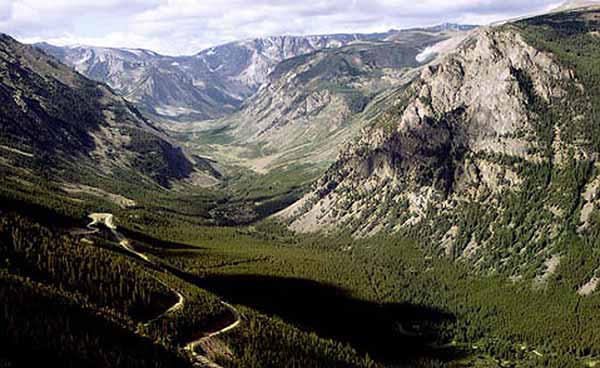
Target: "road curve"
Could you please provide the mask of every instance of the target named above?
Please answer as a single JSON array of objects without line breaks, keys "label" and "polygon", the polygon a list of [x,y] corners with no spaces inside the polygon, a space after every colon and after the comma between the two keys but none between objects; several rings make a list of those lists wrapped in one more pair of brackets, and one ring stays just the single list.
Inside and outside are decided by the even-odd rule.
[{"label": "road curve", "polygon": [[227,326],[217,331],[212,332],[196,340],[192,341],[185,345],[184,349],[189,353],[193,360],[195,366],[203,367],[218,368],[223,368],[215,363],[209,360],[207,357],[197,353],[196,348],[204,343],[210,339],[219,335],[227,332],[237,327],[241,322],[241,317],[239,313],[233,306],[226,302],[222,301],[220,302],[226,307],[227,307],[234,316],[234,322]]},{"label": "road curve", "polygon": [[[86,226],[90,231],[79,235],[93,234],[99,232],[99,228],[96,225],[100,223],[107,227],[119,242],[119,245],[129,253],[153,266],[161,268],[165,272],[169,272],[167,269],[157,264],[144,254],[135,250],[130,243],[117,229],[113,214],[107,213],[93,213],[88,216],[92,221]],[[241,322],[241,316],[237,309],[228,303],[220,301],[234,316],[234,322],[219,330],[211,332],[201,338],[192,341],[186,344],[183,348],[190,356],[194,366],[199,367],[223,368],[205,356],[197,353],[196,348],[204,342],[211,338],[227,332],[237,327]],[[145,323],[147,324],[176,312],[184,307],[185,299],[183,295],[177,290],[164,283],[163,280],[155,279],[168,288],[177,295],[178,301],[170,307],[163,313],[154,319]]]}]

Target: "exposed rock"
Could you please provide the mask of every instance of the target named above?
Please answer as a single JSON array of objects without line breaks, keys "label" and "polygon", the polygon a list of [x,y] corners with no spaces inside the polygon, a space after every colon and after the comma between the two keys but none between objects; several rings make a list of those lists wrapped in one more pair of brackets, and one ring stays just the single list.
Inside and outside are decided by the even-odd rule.
[{"label": "exposed rock", "polygon": [[389,41],[355,41],[348,45],[337,48],[327,48],[305,55],[289,59],[277,65],[257,93],[246,101],[239,112],[222,121],[221,126],[227,127],[234,145],[258,148],[248,153],[257,157],[269,157],[269,167],[261,167],[260,171],[294,162],[323,165],[332,162],[343,142],[356,135],[361,127],[374,119],[393,104],[394,98],[402,88],[418,75],[415,69],[421,66],[416,57],[423,49],[462,32],[435,31],[419,30],[401,32]]},{"label": "exposed rock", "polygon": [[542,275],[538,276],[535,280],[535,287],[543,287],[547,284],[549,280],[555,273],[560,263],[561,257],[557,254],[553,255],[544,262],[545,269]]},{"label": "exposed rock", "polygon": [[458,226],[454,225],[444,234],[444,236],[441,241],[441,246],[444,250],[445,255],[450,257],[453,253],[453,248],[454,242],[458,234],[459,228]]},{"label": "exposed rock", "polygon": [[580,287],[577,291],[579,295],[584,296],[588,296],[592,294],[596,289],[598,285],[600,282],[600,277],[596,276],[593,276],[589,281]]},{"label": "exposed rock", "polygon": [[247,98],[256,92],[260,86],[268,81],[268,76],[281,61],[328,48],[336,48],[356,42],[383,41],[387,39],[403,43],[408,34],[431,33],[448,35],[472,29],[473,26],[447,24],[429,28],[370,34],[345,34],[302,36],[277,36],[234,42],[210,48],[191,56],[164,56],[149,50],[120,48],[108,48],[78,45],[66,47],[58,47],[44,43],[34,45],[91,78],[106,83],[145,112],[168,119],[191,120],[203,120],[221,117],[234,111]]},{"label": "exposed rock", "polygon": [[578,228],[578,232],[581,233],[585,231],[589,227],[589,223],[590,217],[595,209],[599,208],[600,204],[598,196],[600,193],[600,175],[587,184],[582,194],[582,198],[583,204],[581,209],[579,218],[580,222],[580,226]]},{"label": "exposed rock", "polygon": [[[419,79],[410,86],[403,97],[408,103],[400,113],[390,112],[382,118],[385,126],[373,125],[366,129],[357,140],[342,150],[337,162],[319,182],[314,192],[308,194],[308,203],[326,201],[328,210],[323,216],[329,220],[316,225],[304,217],[309,212],[296,211],[292,214],[287,211],[284,215],[293,219],[293,225],[298,231],[307,226],[325,229],[324,223],[361,223],[360,227],[353,229],[358,236],[376,225],[373,221],[395,224],[399,219],[406,225],[418,223],[433,203],[439,207],[469,192],[475,196],[488,190],[495,192],[520,186],[521,181],[517,174],[510,169],[482,159],[469,159],[480,154],[511,155],[527,160],[538,159],[527,152],[536,147],[526,94],[519,82],[519,73],[526,73],[531,80],[535,92],[546,101],[563,93],[555,82],[569,76],[549,55],[541,53],[525,43],[519,33],[510,27],[503,30],[481,29],[465,40],[457,51],[424,69]],[[410,205],[399,215],[386,206],[380,206],[381,202],[399,203],[403,199]],[[349,209],[346,204],[350,197],[353,204]]]}]

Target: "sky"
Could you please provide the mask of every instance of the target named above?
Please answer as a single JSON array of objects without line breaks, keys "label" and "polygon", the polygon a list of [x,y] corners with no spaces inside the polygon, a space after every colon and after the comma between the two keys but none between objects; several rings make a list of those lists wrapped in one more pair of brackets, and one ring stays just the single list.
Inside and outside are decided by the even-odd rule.
[{"label": "sky", "polygon": [[467,24],[483,24],[550,9],[561,4],[565,0],[0,0],[0,32],[9,34],[22,42],[30,43],[44,41],[60,46],[78,44],[112,47],[146,48],[167,55],[190,55],[212,46],[232,41],[275,35],[299,35],[341,33],[364,33],[431,25],[447,22]]}]

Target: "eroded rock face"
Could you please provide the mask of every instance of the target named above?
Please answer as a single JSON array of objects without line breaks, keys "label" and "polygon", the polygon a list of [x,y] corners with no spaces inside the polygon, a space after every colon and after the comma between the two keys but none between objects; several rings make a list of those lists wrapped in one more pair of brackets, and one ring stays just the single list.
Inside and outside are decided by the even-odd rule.
[{"label": "eroded rock face", "polygon": [[[208,49],[191,56],[171,56],[161,55],[149,50],[85,46],[57,47],[45,43],[35,44],[38,48],[55,57],[88,77],[105,83],[149,114],[172,119],[190,119],[203,120],[221,117],[232,113],[247,98],[255,93],[268,79],[269,75],[279,63],[285,60],[327,48],[336,48],[363,40],[381,40],[396,33],[396,31],[388,33],[363,35],[348,34],[305,36],[276,36],[229,43]],[[429,32],[446,32],[435,29]]]},{"label": "eroded rock face", "polygon": [[[431,216],[453,210],[460,202],[490,200],[490,193],[499,193],[506,189],[517,190],[523,181],[511,166],[493,161],[489,157],[506,157],[533,162],[544,160],[538,153],[539,145],[533,124],[536,116],[529,107],[532,94],[546,102],[563,95],[559,82],[571,77],[569,72],[556,63],[550,55],[540,52],[527,44],[515,28],[505,27],[500,29],[480,29],[463,41],[459,49],[435,63],[425,67],[418,78],[398,100],[396,107],[385,114],[378,123],[364,130],[360,137],[343,149],[336,162],[305,198],[280,214],[296,232],[326,230],[342,225],[350,228],[358,236],[365,236],[383,230],[399,230],[428,221]],[[459,232],[446,229],[441,234],[447,254],[452,252],[452,242]],[[471,257],[479,246],[472,245],[465,257]]]}]

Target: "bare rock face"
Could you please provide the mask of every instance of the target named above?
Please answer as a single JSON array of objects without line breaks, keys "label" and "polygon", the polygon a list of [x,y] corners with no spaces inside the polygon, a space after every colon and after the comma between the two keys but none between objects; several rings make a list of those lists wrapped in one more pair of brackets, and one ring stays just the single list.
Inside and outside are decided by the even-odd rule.
[{"label": "bare rock face", "polygon": [[207,119],[217,117],[234,110],[240,103],[239,96],[231,93],[221,82],[206,78],[209,73],[205,64],[198,64],[198,60],[192,57],[173,57],[161,55],[148,50],[108,48],[85,46],[57,47],[42,43],[34,46],[55,57],[89,78],[105,83],[146,113],[152,115],[173,119]]},{"label": "bare rock face", "polygon": [[[420,75],[397,100],[396,105],[361,133],[359,138],[342,149],[337,161],[319,181],[312,192],[279,215],[296,231],[325,231],[342,226],[351,229],[356,236],[366,236],[383,230],[397,231],[428,223],[435,216],[450,212],[464,202],[491,201],[493,196],[507,190],[518,190],[523,180],[512,166],[493,159],[503,157],[530,162],[543,161],[534,125],[537,116],[530,109],[532,94],[547,102],[564,94],[559,82],[570,77],[570,73],[555,62],[551,56],[535,49],[526,43],[515,28],[505,27],[500,29],[479,29],[463,41],[459,48],[439,61],[424,67]],[[446,254],[452,253],[452,243],[460,232],[452,223],[438,233]],[[464,257],[471,257],[479,246],[474,238]]]},{"label": "bare rock face", "polygon": [[148,50],[93,47],[87,46],[57,47],[42,43],[35,46],[64,62],[90,78],[106,83],[141,109],[150,114],[172,119],[192,119],[201,120],[217,118],[233,112],[241,103],[267,81],[269,74],[280,61],[326,48],[339,47],[363,38],[376,37],[369,35],[327,35],[300,37],[288,36],[270,37],[230,43],[205,50],[191,56],[164,56]]}]

